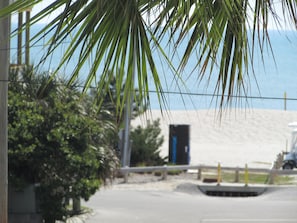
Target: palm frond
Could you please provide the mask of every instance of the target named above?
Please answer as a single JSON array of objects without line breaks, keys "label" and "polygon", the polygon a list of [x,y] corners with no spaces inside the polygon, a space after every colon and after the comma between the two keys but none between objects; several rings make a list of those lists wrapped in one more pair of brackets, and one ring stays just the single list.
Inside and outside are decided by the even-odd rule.
[{"label": "palm frond", "polygon": [[[254,51],[258,46],[262,53],[267,48],[272,50],[268,30],[268,26],[271,18],[280,25],[279,14],[275,9],[278,2],[267,0],[256,0],[252,2],[247,0],[150,0],[55,0],[47,7],[34,16],[30,23],[32,25],[45,18],[53,12],[62,8],[62,12],[58,15],[33,37],[31,41],[37,41],[45,36],[50,36],[50,45],[44,58],[48,58],[64,40],[72,36],[71,43],[62,57],[55,74],[66,64],[70,61],[76,61],[76,65],[73,69],[70,83],[82,76],[82,70],[86,64],[91,64],[88,74],[85,79],[85,90],[95,82],[105,81],[109,71],[113,73],[118,70],[117,74],[118,88],[119,93],[122,82],[126,81],[124,96],[117,104],[122,107],[136,85],[142,97],[149,101],[149,81],[153,80],[160,102],[165,106],[165,99],[160,79],[161,73],[153,53],[153,49],[157,49],[168,64],[176,79],[182,79],[183,72],[191,57],[195,54],[197,59],[195,64],[191,66],[197,75],[197,79],[217,80],[214,96],[217,92],[223,95],[219,100],[219,106],[230,105],[234,95],[246,94],[249,78],[254,75],[253,70]],[[282,13],[286,22],[293,24],[297,28],[297,2],[293,0],[281,0]],[[33,6],[42,0],[17,0],[5,9],[0,9],[0,18]],[[161,44],[164,39],[168,45],[172,44],[174,49],[179,50],[185,41],[187,42],[183,55],[178,66],[174,67]],[[145,17],[150,16],[152,12],[152,22],[147,22]],[[99,90],[103,90],[103,84],[98,84]],[[132,76],[135,70],[136,76]]]}]

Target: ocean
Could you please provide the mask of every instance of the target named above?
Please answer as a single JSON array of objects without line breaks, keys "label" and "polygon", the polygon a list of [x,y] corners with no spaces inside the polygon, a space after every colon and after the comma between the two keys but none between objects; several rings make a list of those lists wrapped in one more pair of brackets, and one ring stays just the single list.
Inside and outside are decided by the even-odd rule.
[{"label": "ocean", "polygon": [[[287,110],[297,110],[297,31],[283,31],[269,30],[270,38],[273,51],[273,56],[269,49],[264,51],[264,64],[260,56],[259,50],[255,50],[254,65],[254,73],[249,73],[249,79],[246,79],[246,94],[242,93],[240,98],[234,98],[231,107],[268,109]],[[173,74],[168,67],[166,67],[162,61],[157,61],[156,65],[160,73],[160,77],[168,109],[173,110],[184,110],[217,108],[217,101],[218,97],[213,97],[215,87],[217,70],[215,69],[212,77],[208,83],[205,77],[202,81],[198,81],[198,74],[197,70],[192,71],[196,63],[197,57],[191,55],[188,64],[180,75],[183,81],[176,81]],[[66,40],[65,44],[61,45],[55,54],[41,65],[37,68],[41,72],[50,72],[56,68],[69,42]],[[37,65],[45,52],[46,39],[41,39],[32,46],[30,50],[30,60],[33,65]],[[150,92],[150,105],[152,109],[159,109],[160,105],[157,99],[151,79],[150,85],[152,92]],[[11,62],[16,64],[17,56],[17,38],[13,37],[11,43]],[[67,78],[71,75],[71,71],[77,61],[69,61],[68,66],[63,68],[61,75]],[[179,57],[184,49],[181,48],[172,58],[172,63],[177,67]],[[86,64],[80,75],[80,80],[84,80],[89,68]],[[33,36],[41,27],[38,25],[30,29]],[[169,56],[172,55],[170,49],[167,49]],[[16,24],[13,24],[12,28],[16,28]],[[155,59],[159,57],[156,53]],[[101,74],[99,70],[98,76]],[[287,100],[284,99],[286,95]]]}]

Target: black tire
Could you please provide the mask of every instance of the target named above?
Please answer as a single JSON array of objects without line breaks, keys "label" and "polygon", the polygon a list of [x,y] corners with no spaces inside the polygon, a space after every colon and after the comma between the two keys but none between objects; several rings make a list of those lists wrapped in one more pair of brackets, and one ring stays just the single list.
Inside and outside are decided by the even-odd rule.
[{"label": "black tire", "polygon": [[290,164],[290,163],[286,163],[283,165],[283,169],[293,169],[293,165]]}]

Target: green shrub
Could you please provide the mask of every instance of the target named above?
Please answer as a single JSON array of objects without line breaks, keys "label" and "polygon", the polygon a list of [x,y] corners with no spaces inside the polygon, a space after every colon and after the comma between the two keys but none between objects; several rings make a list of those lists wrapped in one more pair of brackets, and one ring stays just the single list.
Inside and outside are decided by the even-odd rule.
[{"label": "green shrub", "polygon": [[164,138],[161,134],[160,123],[160,119],[153,121],[153,123],[149,122],[145,128],[138,126],[134,129],[131,132],[132,147],[131,154],[131,158],[130,162],[131,166],[150,166],[163,165],[166,158],[161,158],[159,147],[164,143]]}]

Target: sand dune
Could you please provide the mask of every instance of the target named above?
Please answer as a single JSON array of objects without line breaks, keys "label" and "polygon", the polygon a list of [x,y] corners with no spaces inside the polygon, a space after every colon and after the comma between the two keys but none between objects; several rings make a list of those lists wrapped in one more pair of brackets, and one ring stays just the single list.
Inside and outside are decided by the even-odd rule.
[{"label": "sand dune", "polygon": [[168,156],[169,146],[168,137],[169,139],[169,124],[186,124],[190,125],[190,140],[191,160],[190,164],[194,165],[198,164],[217,165],[219,161],[223,166],[238,166],[243,167],[247,164],[251,167],[265,167],[269,168],[273,163],[279,153],[288,149],[290,144],[290,134],[291,130],[288,126],[288,123],[297,121],[297,111],[263,110],[255,109],[245,110],[238,109],[224,111],[221,117],[217,110],[176,111],[170,111],[162,115],[159,110],[153,110],[144,116],[139,117],[132,122],[132,126],[140,125],[145,126],[148,120],[155,120],[159,118],[161,121],[162,134],[166,140],[161,148],[161,152],[162,156]]}]

